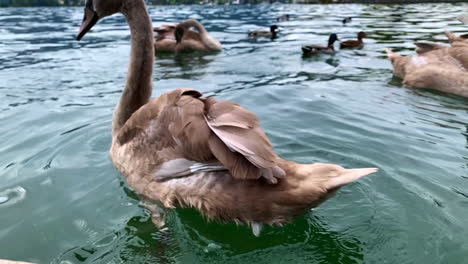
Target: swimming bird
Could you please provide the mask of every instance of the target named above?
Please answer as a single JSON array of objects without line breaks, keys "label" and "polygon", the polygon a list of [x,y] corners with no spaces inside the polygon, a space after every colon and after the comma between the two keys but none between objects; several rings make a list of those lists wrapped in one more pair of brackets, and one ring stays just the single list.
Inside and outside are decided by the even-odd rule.
[{"label": "swimming bird", "polygon": [[315,55],[320,53],[324,53],[333,54],[335,51],[334,46],[334,42],[338,40],[339,40],[337,34],[334,33],[329,36],[328,45],[326,46],[315,45],[311,45],[303,46],[302,49],[304,55]]},{"label": "swimming bird", "polygon": [[366,33],[361,31],[357,35],[357,40],[350,40],[344,41],[340,43],[340,47],[341,49],[348,48],[358,48],[363,46],[364,45],[363,38],[367,37],[366,36]]},{"label": "swimming bird", "polygon": [[153,29],[157,34],[154,45],[156,51],[188,52],[189,51],[218,51],[222,50],[222,46],[220,42],[210,35],[201,23],[194,19],[188,19],[176,25],[165,25]]},{"label": "swimming bird", "polygon": [[[403,79],[403,84],[416,88],[426,88],[433,89],[466,97],[468,97],[468,73],[467,69],[459,59],[466,57],[464,54],[468,54],[468,49],[463,50],[455,49],[452,51],[448,48],[446,49],[439,49],[412,56],[403,56],[394,52],[390,49],[386,49],[387,55],[392,64],[394,75]],[[457,54],[460,56],[458,59]]]},{"label": "swimming bird", "polygon": [[258,30],[252,31],[248,33],[248,36],[251,38],[269,38],[273,39],[277,38],[277,34],[278,30],[279,29],[277,25],[274,25],[270,26],[270,31]]},{"label": "swimming bird", "polygon": [[342,20],[343,25],[352,21],[352,17],[347,17]]},{"label": "swimming bird", "polygon": [[[249,224],[255,235],[259,235],[262,224],[281,225],[332,197],[341,187],[378,170],[374,168],[348,169],[332,164],[301,164],[283,159],[276,154],[267,136],[261,128],[257,116],[234,102],[219,100],[213,97],[204,97],[202,93],[193,89],[176,89],[151,100],[154,56],[150,56],[153,52],[153,41],[151,21],[144,0],[87,0],[84,17],[77,39],[81,39],[97,21],[120,11],[126,18],[131,29],[131,55],[126,85],[113,116],[112,127],[112,141],[110,155],[113,163],[142,199],[160,203],[167,208],[182,207],[194,207],[210,219]],[[153,221],[157,223],[160,218],[159,211],[148,207],[152,212]]]},{"label": "swimming bird", "polygon": [[468,14],[463,14],[459,16],[458,15],[458,20],[464,24],[468,24]]},{"label": "swimming bird", "polygon": [[[209,34],[202,24],[198,21],[194,19],[190,19],[182,22],[177,25],[175,29],[175,36],[177,44],[176,49],[178,51],[218,51],[222,50],[222,46],[220,42]],[[199,34],[193,34],[193,27]]]},{"label": "swimming bird", "polygon": [[447,30],[445,30],[444,33],[448,39],[452,47],[453,46],[468,46],[468,34],[464,34],[460,35],[453,33]]},{"label": "swimming bird", "polygon": [[155,27],[153,30],[157,35],[155,36],[154,47],[156,52],[174,52],[176,47],[175,30],[175,25],[163,25],[159,27]]},{"label": "swimming bird", "polygon": [[290,17],[290,15],[288,14],[287,14],[277,17],[277,21],[280,22],[285,21],[289,21]]}]

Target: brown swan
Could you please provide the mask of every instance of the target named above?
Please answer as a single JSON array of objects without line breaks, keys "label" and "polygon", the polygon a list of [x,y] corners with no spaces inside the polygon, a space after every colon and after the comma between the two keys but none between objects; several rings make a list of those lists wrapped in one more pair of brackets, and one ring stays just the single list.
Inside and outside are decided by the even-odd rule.
[{"label": "brown swan", "polygon": [[420,51],[418,55],[410,56],[403,56],[394,52],[389,49],[386,50],[388,58],[392,63],[394,75],[403,79],[403,84],[416,88],[428,88],[450,93],[456,94],[461,96],[468,97],[468,48],[458,47],[444,47],[424,52]]},{"label": "brown swan", "polygon": [[[118,12],[123,13],[129,23],[131,32],[131,57],[126,85],[113,116],[111,158],[114,164],[126,178],[128,182],[144,200],[160,202],[167,208],[182,207],[194,207],[211,219],[249,224],[257,236],[260,232],[262,224],[281,225],[302,214],[310,208],[315,207],[334,195],[339,188],[369,174],[376,172],[376,168],[348,169],[332,164],[301,164],[282,159],[273,151],[271,143],[261,128],[257,117],[251,112],[232,102],[203,97],[200,92],[190,89],[177,89],[151,100],[153,61],[153,40],[150,17],[147,12],[144,0],[87,0],[83,22],[78,35],[78,40],[100,19]],[[153,219],[156,224],[159,220],[158,211],[153,210]]]},{"label": "brown swan", "polygon": [[188,19],[176,25],[164,25],[160,27],[154,28],[154,30],[157,34],[155,40],[154,45],[156,52],[161,51],[183,52],[192,51],[218,51],[222,50],[222,46],[220,42],[210,35],[201,23],[194,19]]}]

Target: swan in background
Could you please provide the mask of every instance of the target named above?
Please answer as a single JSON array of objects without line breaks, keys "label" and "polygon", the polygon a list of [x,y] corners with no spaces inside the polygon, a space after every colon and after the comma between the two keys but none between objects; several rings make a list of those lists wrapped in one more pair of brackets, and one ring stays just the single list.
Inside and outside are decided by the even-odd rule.
[{"label": "swan in background", "polygon": [[155,37],[154,47],[157,52],[163,51],[164,52],[178,52],[201,51],[219,51],[223,49],[221,43],[209,34],[201,23],[194,19],[190,19],[175,25],[162,25],[161,27],[157,27],[153,29],[157,34]]},{"label": "swan in background", "polygon": [[[190,19],[182,22],[177,25],[175,29],[175,36],[177,44],[176,51],[190,51],[194,50],[199,51],[218,51],[222,50],[222,46],[220,42],[216,39],[210,35],[201,23],[194,19]],[[198,34],[194,34],[192,28],[195,29]]]},{"label": "swan in background", "polygon": [[388,59],[392,62],[394,75],[403,79],[403,84],[416,88],[428,88],[459,95],[461,96],[468,97],[468,74],[467,69],[459,59],[468,58],[468,48],[461,50],[458,48],[445,47],[429,51],[413,56],[403,56],[394,52],[389,49],[386,49]]},{"label": "swan in background", "polygon": [[[81,39],[97,21],[118,12],[123,13],[129,23],[131,32],[131,54],[126,86],[117,105],[112,122],[112,143],[110,153],[112,161],[142,199],[162,203],[166,208],[183,207],[194,207],[210,219],[249,224],[255,235],[259,235],[263,224],[281,225],[332,197],[339,188],[377,171],[376,168],[348,169],[332,164],[302,164],[282,159],[275,153],[269,140],[261,128],[257,117],[251,112],[232,102],[203,97],[201,93],[192,89],[179,89],[170,91],[151,101],[153,64],[154,64],[152,26],[144,0],[87,0],[84,17],[77,39]],[[161,213],[149,206],[155,223],[160,223]]]}]

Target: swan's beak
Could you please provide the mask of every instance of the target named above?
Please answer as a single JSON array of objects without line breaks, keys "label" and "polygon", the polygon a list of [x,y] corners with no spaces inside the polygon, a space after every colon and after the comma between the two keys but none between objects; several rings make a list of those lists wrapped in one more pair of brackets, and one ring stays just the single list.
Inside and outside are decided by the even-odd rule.
[{"label": "swan's beak", "polygon": [[99,18],[96,12],[92,9],[88,7],[86,7],[81,27],[80,26],[79,32],[76,38],[78,40],[79,40],[96,24]]}]

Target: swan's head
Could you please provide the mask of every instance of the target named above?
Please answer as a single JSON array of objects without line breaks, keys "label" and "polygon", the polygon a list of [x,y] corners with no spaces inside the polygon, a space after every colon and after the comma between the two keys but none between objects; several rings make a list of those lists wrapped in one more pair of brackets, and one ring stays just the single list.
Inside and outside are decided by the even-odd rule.
[{"label": "swan's head", "polygon": [[270,25],[270,32],[272,33],[276,33],[279,29],[280,28],[276,25],[272,25],[271,27]]},{"label": "swan's head", "polygon": [[76,39],[79,40],[96,24],[98,20],[116,13],[120,11],[122,7],[124,0],[86,0],[83,21]]}]

